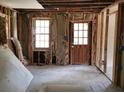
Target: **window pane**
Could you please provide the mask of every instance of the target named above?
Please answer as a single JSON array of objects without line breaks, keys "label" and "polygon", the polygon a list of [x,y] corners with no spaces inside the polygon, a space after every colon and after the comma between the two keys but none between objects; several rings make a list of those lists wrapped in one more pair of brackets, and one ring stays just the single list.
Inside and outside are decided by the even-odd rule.
[{"label": "window pane", "polygon": [[38,41],[35,42],[35,47],[38,47],[36,48],[40,47],[40,42]]},{"label": "window pane", "polygon": [[74,37],[78,37],[78,31],[74,31]]},{"label": "window pane", "polygon": [[36,26],[35,35],[35,47],[38,48],[48,48],[49,46],[49,20],[36,20],[36,24],[35,28]]},{"label": "window pane", "polygon": [[44,35],[40,35],[40,40],[42,41],[46,40],[45,39]]},{"label": "window pane", "polygon": [[49,27],[49,21],[47,20],[45,20],[45,27]]},{"label": "window pane", "polygon": [[79,37],[83,37],[83,31],[79,31]]},{"label": "window pane", "polygon": [[36,27],[40,27],[40,20],[36,20]]},{"label": "window pane", "polygon": [[74,38],[74,45],[77,45],[78,43],[78,38]]},{"label": "window pane", "polygon": [[45,39],[45,41],[49,41],[49,35],[44,35]]},{"label": "window pane", "polygon": [[40,35],[36,35],[35,37],[37,42],[38,41],[40,40]]},{"label": "window pane", "polygon": [[37,27],[36,29],[36,33],[40,33],[40,27]]},{"label": "window pane", "polygon": [[83,38],[79,38],[79,45],[82,45],[83,43]]},{"label": "window pane", "polygon": [[40,24],[41,23],[40,27],[44,27],[45,25],[44,24],[44,20],[41,20]]},{"label": "window pane", "polygon": [[44,33],[44,28],[41,28],[41,29],[40,33]]},{"label": "window pane", "polygon": [[74,23],[74,30],[78,30],[78,23]]},{"label": "window pane", "polygon": [[41,41],[40,44],[40,48],[44,48],[44,41]]},{"label": "window pane", "polygon": [[49,42],[45,42],[45,46],[43,47],[48,48],[49,46]]},{"label": "window pane", "polygon": [[79,23],[79,30],[83,30],[83,23]]},{"label": "window pane", "polygon": [[84,37],[88,37],[88,31],[84,31]]},{"label": "window pane", "polygon": [[84,40],[83,44],[86,45],[88,44],[88,38],[84,38],[83,42]]},{"label": "window pane", "polygon": [[49,33],[49,28],[45,28],[45,32],[43,33]]},{"label": "window pane", "polygon": [[84,30],[88,31],[88,23],[84,23]]}]

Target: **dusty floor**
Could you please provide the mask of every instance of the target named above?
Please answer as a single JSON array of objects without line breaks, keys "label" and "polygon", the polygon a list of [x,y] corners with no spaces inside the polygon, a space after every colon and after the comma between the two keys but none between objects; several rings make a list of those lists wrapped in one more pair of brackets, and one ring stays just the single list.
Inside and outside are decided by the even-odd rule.
[{"label": "dusty floor", "polygon": [[42,91],[61,91],[97,91],[95,92],[100,91],[100,92],[107,91],[121,91],[120,89],[116,87],[111,84],[111,81],[104,76],[97,68],[93,66],[81,65],[75,65],[61,66],[49,65],[47,66],[29,66],[27,67],[31,72],[34,76],[34,78],[28,88],[27,91],[33,92]]}]

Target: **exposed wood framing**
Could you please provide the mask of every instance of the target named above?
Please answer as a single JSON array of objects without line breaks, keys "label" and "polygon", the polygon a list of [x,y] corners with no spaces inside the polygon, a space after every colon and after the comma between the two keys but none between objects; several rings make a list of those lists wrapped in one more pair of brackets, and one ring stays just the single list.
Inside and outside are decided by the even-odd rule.
[{"label": "exposed wood framing", "polygon": [[11,37],[12,33],[11,24],[12,12],[13,14],[13,9],[10,9],[6,7],[0,5],[0,16],[5,17],[6,23],[6,29],[7,39]]},{"label": "exposed wood framing", "polygon": [[71,8],[71,10],[76,10],[73,8],[77,7],[75,8],[79,8],[80,11],[84,10],[83,11],[87,10],[88,11],[87,9],[92,9],[92,11],[101,10],[109,5],[110,5],[114,2],[116,1],[114,0],[92,0],[88,1],[82,0],[84,1],[80,0],[60,0],[62,1],[58,0],[37,0],[39,3],[43,5],[44,8],[45,6],[45,9],[53,9],[51,8],[57,9],[55,8],[62,10],[60,9],[65,9],[66,7],[66,10],[70,10],[68,9]]},{"label": "exposed wood framing", "polygon": [[[109,16],[107,16],[106,19],[106,30],[105,34],[106,38],[105,36],[105,42],[104,55],[104,71],[106,74],[106,70],[107,68],[106,69],[107,61],[107,49],[108,37],[108,19],[109,21],[108,17]],[[107,15],[110,13],[109,12],[109,10],[105,10],[107,11]]]},{"label": "exposed wood framing", "polygon": [[114,84],[121,86],[120,85],[122,79],[121,76],[122,65],[121,60],[121,56],[122,56],[120,51],[119,51],[121,44],[122,40],[121,42],[121,35],[123,32],[123,26],[122,22],[123,24],[123,19],[122,19],[124,15],[123,11],[122,13],[123,9],[124,6],[123,5],[124,3],[120,3],[122,2],[115,4],[114,4],[108,7],[107,7],[103,10],[102,11],[102,12],[107,11],[106,27],[105,37],[106,35],[105,40],[104,55],[104,62],[105,60],[104,65],[104,70],[105,68],[104,72],[106,72],[107,66],[106,68],[107,62],[106,63],[107,57],[107,45],[108,41],[107,43],[108,37],[108,20],[110,15],[115,14],[116,14],[116,25],[115,23],[116,27],[115,29],[116,33],[116,38],[115,36],[116,41],[115,44],[116,42],[115,51],[116,49],[115,54],[115,56],[113,74],[113,80]]},{"label": "exposed wood framing", "polygon": [[122,28],[123,30],[123,24],[122,26],[123,19],[122,21],[123,16],[121,15],[123,15],[122,10],[123,12],[123,6],[124,8],[123,4],[119,4],[119,8],[117,13],[118,15],[118,21],[116,25],[117,25],[117,35],[116,39],[117,37],[116,46],[116,54],[115,63],[116,61],[115,66],[116,64],[115,72],[115,76],[114,80],[116,84],[120,86],[121,80],[121,69],[122,71],[121,63],[122,65],[121,60],[121,54],[119,50],[121,45],[121,39],[120,39],[122,31],[123,32]]}]

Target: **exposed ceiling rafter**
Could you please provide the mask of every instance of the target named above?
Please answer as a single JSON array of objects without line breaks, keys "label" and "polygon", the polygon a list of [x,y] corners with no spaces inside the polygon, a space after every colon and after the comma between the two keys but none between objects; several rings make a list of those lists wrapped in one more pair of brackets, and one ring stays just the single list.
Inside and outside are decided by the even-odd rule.
[{"label": "exposed ceiling rafter", "polygon": [[81,10],[85,11],[83,10],[87,11],[92,10],[93,12],[99,10],[101,10],[106,7],[110,5],[116,1],[114,0],[36,0],[42,5],[43,5],[44,8],[48,10],[49,9],[56,9],[60,10],[60,11],[65,9],[65,10],[69,9],[70,11],[72,9],[73,12],[75,9],[76,8],[78,8],[80,12]]}]

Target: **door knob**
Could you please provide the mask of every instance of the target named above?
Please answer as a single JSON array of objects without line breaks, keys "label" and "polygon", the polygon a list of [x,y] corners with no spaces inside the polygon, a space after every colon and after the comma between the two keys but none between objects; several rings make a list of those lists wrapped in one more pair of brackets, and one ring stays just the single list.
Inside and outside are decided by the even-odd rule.
[{"label": "door knob", "polygon": [[73,48],[74,48],[74,46],[70,46]]}]

